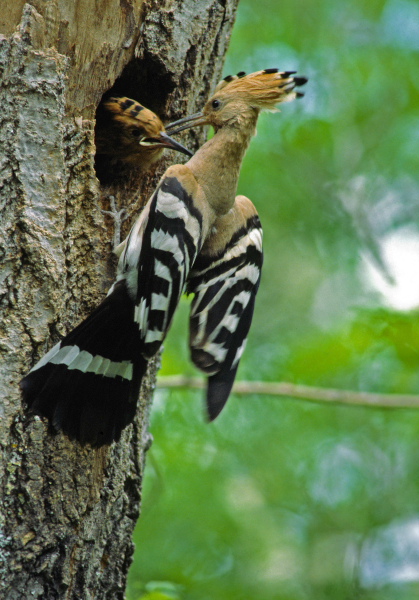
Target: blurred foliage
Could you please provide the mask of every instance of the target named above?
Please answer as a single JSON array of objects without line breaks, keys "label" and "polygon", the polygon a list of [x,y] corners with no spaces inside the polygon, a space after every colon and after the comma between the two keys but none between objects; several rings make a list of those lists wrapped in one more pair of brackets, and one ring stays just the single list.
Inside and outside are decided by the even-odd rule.
[{"label": "blurred foliage", "polygon": [[[244,162],[238,190],[256,202],[264,227],[266,259],[254,322],[238,378],[292,382],[378,392],[419,393],[419,182],[419,81],[417,71],[419,44],[419,3],[411,0],[372,0],[364,2],[241,0],[224,74],[276,66],[309,76],[305,98],[282,107],[280,114],[264,114]],[[291,399],[259,397],[231,398],[221,416],[211,426],[204,423],[201,392],[158,391],[155,399],[150,427],[155,439],[147,460],[142,515],[135,534],[136,556],[129,582],[128,600],[353,600],[410,600],[419,596],[419,412],[317,405]],[[189,301],[184,298],[165,348],[162,373],[196,373],[188,360],[186,328]]]}]

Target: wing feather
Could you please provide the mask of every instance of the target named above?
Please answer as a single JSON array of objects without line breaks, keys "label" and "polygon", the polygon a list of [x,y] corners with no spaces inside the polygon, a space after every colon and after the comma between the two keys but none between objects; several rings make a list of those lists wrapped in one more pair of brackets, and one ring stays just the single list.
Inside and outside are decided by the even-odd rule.
[{"label": "wing feather", "polygon": [[147,362],[158,350],[167,332],[184,287],[190,269],[202,244],[202,215],[194,206],[181,181],[174,177],[165,177],[134,225],[121,251],[116,282],[100,306],[37,363],[21,383],[23,398],[33,411],[48,418],[53,429],[62,430],[70,437],[93,446],[100,446],[119,439],[123,428],[133,420],[141,382],[147,367]]},{"label": "wing feather", "polygon": [[135,321],[143,341],[142,354],[148,359],[157,352],[169,329],[174,313],[185,287],[186,280],[192,265],[202,245],[202,236],[203,218],[201,212],[195,208],[192,197],[188,194],[177,177],[165,177],[151,200],[147,218],[139,228],[134,228],[128,239],[124,252],[120,259],[120,276],[132,281],[136,280],[133,296],[135,304]]},{"label": "wing feather", "polygon": [[211,421],[219,414],[227,400],[233,384],[239,362],[244,349],[253,314],[255,299],[259,284],[263,259],[262,248],[262,230],[256,210],[250,200],[241,196],[237,199],[233,210],[216,222],[214,231],[206,242],[189,275],[187,287],[187,291],[194,294],[190,317],[190,341],[191,357],[196,366],[209,375],[207,395],[207,408]]}]

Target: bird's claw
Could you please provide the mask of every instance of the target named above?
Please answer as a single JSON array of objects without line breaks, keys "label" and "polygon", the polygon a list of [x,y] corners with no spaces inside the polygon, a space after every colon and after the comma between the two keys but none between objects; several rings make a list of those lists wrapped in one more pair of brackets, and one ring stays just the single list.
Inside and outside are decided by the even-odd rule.
[{"label": "bird's claw", "polygon": [[128,211],[124,208],[118,210],[116,203],[115,197],[112,195],[108,196],[111,210],[102,210],[101,212],[106,215],[110,216],[113,220],[114,224],[114,228],[113,245],[114,250],[120,245],[121,241],[121,230],[122,224],[128,217]]}]

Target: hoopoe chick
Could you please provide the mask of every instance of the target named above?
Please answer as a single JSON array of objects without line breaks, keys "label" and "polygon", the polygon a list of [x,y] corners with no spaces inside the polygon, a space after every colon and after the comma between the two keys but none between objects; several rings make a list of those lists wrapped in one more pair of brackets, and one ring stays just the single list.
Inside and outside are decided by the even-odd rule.
[{"label": "hoopoe chick", "polygon": [[112,97],[102,103],[98,112],[95,133],[96,152],[100,155],[107,155],[124,163],[139,168],[143,171],[147,170],[151,164],[160,159],[165,148],[176,150],[187,155],[192,156],[190,151],[170,137],[170,124],[165,128],[159,117],[153,112],[132,99],[124,97]]},{"label": "hoopoe chick", "polygon": [[119,262],[116,280],[102,304],[37,363],[21,383],[24,400],[38,414],[48,417],[52,427],[83,443],[99,446],[118,440],[124,427],[133,420],[140,386],[149,359],[157,353],[168,330],[181,295],[185,291],[195,295],[191,305],[190,342],[192,361],[208,375],[207,406],[209,419],[215,418],[228,399],[250,326],[262,263],[262,231],[255,207],[245,196],[235,196],[241,163],[261,110],[273,110],[278,103],[300,96],[293,88],[305,84],[306,79],[293,77],[293,73],[270,69],[245,76],[228,77],[220,83],[202,112],[172,124],[172,133],[197,125],[212,124],[216,134],[184,165],[174,165],[167,170],[124,243]]}]

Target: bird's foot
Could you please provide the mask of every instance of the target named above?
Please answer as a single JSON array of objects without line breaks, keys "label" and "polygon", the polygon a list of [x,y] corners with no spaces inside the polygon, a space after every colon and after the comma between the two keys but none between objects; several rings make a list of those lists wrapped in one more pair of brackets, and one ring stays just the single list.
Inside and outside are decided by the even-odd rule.
[{"label": "bird's foot", "polygon": [[118,209],[116,202],[115,196],[109,195],[110,210],[102,210],[102,213],[109,216],[113,219],[114,227],[113,247],[114,252],[121,243],[121,233],[122,223],[128,218],[128,214],[126,208]]}]

